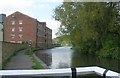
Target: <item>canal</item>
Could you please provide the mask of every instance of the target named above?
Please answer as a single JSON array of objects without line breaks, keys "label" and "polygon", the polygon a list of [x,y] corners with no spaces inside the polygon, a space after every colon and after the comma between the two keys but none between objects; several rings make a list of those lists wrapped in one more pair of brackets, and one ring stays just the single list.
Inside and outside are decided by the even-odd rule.
[{"label": "canal", "polygon": [[45,53],[46,56],[47,54],[47,57],[44,57],[46,61],[46,58],[49,57],[48,59],[51,59],[51,62],[50,60],[45,63],[49,62],[50,63],[46,65],[50,65],[48,66],[53,69],[56,68],[61,68],[76,67],[81,67],[94,66],[98,66],[111,70],[115,71],[120,73],[120,65],[119,67],[120,62],[118,60],[105,58],[96,57],[91,55],[85,55],[78,53],[80,52],[75,52],[70,48],[72,47],[65,46],[63,47],[58,47],[51,49],[41,51],[37,52],[37,55],[41,55],[38,53]]}]

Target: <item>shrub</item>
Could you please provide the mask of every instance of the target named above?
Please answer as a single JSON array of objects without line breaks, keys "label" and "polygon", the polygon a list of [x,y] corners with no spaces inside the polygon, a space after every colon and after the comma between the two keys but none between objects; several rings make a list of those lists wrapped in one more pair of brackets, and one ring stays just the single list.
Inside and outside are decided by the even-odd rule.
[{"label": "shrub", "polygon": [[103,48],[100,49],[102,50],[100,50],[98,55],[104,57],[114,58],[119,59],[120,55],[119,54],[120,49],[119,45],[120,47],[120,42],[118,41],[119,39],[118,40],[118,35],[114,35],[110,34],[108,35],[107,35],[104,42],[103,43]]}]

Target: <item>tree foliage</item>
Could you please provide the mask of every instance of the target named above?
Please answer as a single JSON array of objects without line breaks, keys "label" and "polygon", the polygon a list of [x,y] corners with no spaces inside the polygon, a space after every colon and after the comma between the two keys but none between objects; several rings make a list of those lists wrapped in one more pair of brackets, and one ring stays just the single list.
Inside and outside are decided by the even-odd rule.
[{"label": "tree foliage", "polygon": [[71,43],[69,39],[70,36],[68,35],[63,35],[61,36],[60,36],[56,38],[54,38],[54,42],[55,41],[59,44],[63,46],[71,46]]},{"label": "tree foliage", "polygon": [[[64,34],[68,34],[71,36],[69,37],[74,49],[79,52],[84,53],[97,54],[103,56],[106,50],[103,49],[107,48],[107,54],[104,56],[107,57],[110,55],[112,55],[109,57],[119,58],[117,57],[119,56],[115,57],[117,56],[114,57],[114,54],[118,53],[116,49],[118,49],[120,48],[119,44],[120,45],[119,41],[120,39],[120,25],[118,19],[119,14],[118,13],[117,7],[116,7],[118,3],[106,3],[101,2],[97,3],[90,2],[88,3],[72,2],[66,3],[68,2],[64,2],[64,3],[56,8],[55,9],[54,13],[55,11],[54,18],[62,23],[59,29],[59,33]],[[107,47],[108,45],[110,46],[111,44],[111,47]],[[113,45],[117,45],[115,46],[113,47]],[[113,49],[111,48],[114,48],[114,52]],[[101,54],[102,52],[103,54],[103,55]],[[110,41],[111,43],[108,42]]]}]

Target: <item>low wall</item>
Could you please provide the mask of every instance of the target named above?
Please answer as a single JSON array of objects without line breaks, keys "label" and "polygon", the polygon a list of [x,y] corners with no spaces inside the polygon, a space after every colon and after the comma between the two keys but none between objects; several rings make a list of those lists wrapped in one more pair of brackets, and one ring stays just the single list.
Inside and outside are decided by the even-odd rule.
[{"label": "low wall", "polygon": [[6,62],[10,57],[11,56],[15,54],[17,52],[26,48],[28,48],[28,44],[24,43],[25,44],[12,43],[3,42],[2,49],[2,63]]}]

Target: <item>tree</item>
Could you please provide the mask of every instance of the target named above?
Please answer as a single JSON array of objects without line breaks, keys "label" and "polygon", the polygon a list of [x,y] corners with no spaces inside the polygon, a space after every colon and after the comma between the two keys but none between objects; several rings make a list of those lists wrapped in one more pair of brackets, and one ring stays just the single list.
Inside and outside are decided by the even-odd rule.
[{"label": "tree", "polygon": [[[108,4],[104,2],[100,3],[91,3],[93,2],[88,3],[72,2],[68,3],[64,2],[63,4],[59,6],[55,9],[55,13],[54,18],[59,21],[61,22],[61,24],[59,32],[62,34],[68,34],[71,36],[69,37],[73,46],[74,49],[75,47],[75,50],[82,52],[96,54],[94,53],[98,52],[105,47],[104,42],[105,44],[106,36],[113,33],[119,37],[120,25],[115,21],[118,20],[116,17],[118,13],[116,7],[117,3],[110,3]],[[118,39],[117,37],[116,39]]]}]

